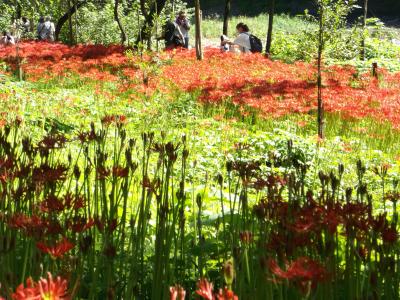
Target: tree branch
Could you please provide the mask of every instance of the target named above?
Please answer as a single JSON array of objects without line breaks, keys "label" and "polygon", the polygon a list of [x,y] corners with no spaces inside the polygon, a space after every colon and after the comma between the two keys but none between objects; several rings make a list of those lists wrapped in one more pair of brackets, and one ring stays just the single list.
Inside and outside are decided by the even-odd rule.
[{"label": "tree branch", "polygon": [[88,3],[88,1],[86,0],[79,2],[75,5],[69,8],[69,10],[63,15],[58,19],[55,30],[55,39],[57,40],[59,39],[59,35],[61,31],[64,24],[68,21],[69,17],[73,15],[79,8]]}]

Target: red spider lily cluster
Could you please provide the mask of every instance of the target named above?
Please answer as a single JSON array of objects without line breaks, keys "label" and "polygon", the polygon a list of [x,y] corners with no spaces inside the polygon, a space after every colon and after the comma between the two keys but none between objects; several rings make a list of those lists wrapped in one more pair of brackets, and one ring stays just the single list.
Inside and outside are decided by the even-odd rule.
[{"label": "red spider lily cluster", "polygon": [[[221,289],[216,293],[214,293],[213,288],[213,283],[209,282],[207,279],[203,278],[198,281],[197,286],[196,294],[205,300],[239,300],[238,296],[231,290],[227,288]],[[179,285],[174,286],[170,287],[170,300],[185,300],[186,292],[184,288]]]},{"label": "red spider lily cluster", "polygon": [[38,242],[37,244],[37,248],[41,250],[42,252],[47,253],[53,258],[58,258],[63,257],[63,255],[69,251],[74,248],[74,245],[65,238],[64,239],[55,245],[53,246],[49,246],[42,242]]},{"label": "red spider lily cluster", "polygon": [[12,300],[69,300],[70,298],[68,295],[68,282],[60,277],[54,278],[49,272],[47,278],[41,278],[38,282],[34,282],[31,278],[27,279],[25,287],[24,284],[19,285],[15,291],[12,295]]},{"label": "red spider lily cluster", "polygon": [[[125,49],[120,46],[82,45],[71,47],[60,44],[52,44],[32,42],[20,43],[20,55],[24,60],[22,67],[29,80],[37,80],[77,74],[82,78],[93,79],[97,81],[108,81],[119,82],[121,91],[129,89],[147,93],[159,90],[167,93],[176,88],[186,91],[201,90],[200,100],[207,103],[221,103],[227,100],[237,105],[245,115],[248,107],[255,109],[265,116],[278,117],[294,113],[308,113],[316,109],[315,67],[311,64],[299,62],[291,64],[270,60],[261,55],[236,55],[229,53],[222,53],[216,49],[206,49],[204,61],[198,62],[193,51],[180,51],[160,54],[156,59],[172,61],[158,67],[160,74],[151,80],[141,81],[143,74],[137,64],[140,60],[139,56],[128,59],[124,54]],[[347,118],[355,118],[372,117],[381,122],[389,122],[396,128],[400,126],[400,73],[392,74],[384,70],[379,71],[379,79],[367,74],[361,74],[353,67],[330,66],[326,68],[324,75],[324,93],[325,109],[329,112],[336,112]],[[14,47],[0,48],[0,58],[15,67],[16,53]],[[150,56],[142,58],[149,63],[153,61]]]},{"label": "red spider lily cluster", "polygon": [[325,280],[327,276],[325,268],[318,262],[312,260],[306,257],[301,257],[292,262],[288,267],[286,271],[284,271],[280,268],[275,260],[271,259],[269,263],[270,272],[280,279],[285,279],[290,281],[298,285],[299,289],[306,293],[308,287],[316,288],[317,284]]},{"label": "red spider lily cluster", "polygon": [[203,278],[198,283],[198,288],[196,291],[197,294],[205,300],[237,300],[239,299],[237,295],[232,291],[227,288],[218,290],[218,293],[214,293],[213,290],[213,284],[208,281],[207,279]]},{"label": "red spider lily cluster", "polygon": [[[132,294],[147,295],[162,293],[158,298],[181,300],[188,296],[181,286],[171,287],[168,294],[168,283],[173,281],[193,285],[193,281],[188,280],[186,271],[197,267],[192,259],[225,261],[217,278],[212,272],[207,273],[213,282],[224,281],[227,287],[217,291],[210,281],[203,279],[198,282],[197,295],[209,300],[248,298],[255,293],[259,298],[266,294],[273,294],[280,289],[324,299],[324,286],[333,287],[348,279],[358,284],[353,291],[351,287],[339,290],[351,300],[354,293],[359,293],[361,300],[371,295],[393,295],[398,286],[395,275],[398,271],[396,260],[398,241],[398,223],[397,204],[400,198],[399,184],[386,187],[390,165],[382,164],[368,168],[359,160],[356,165],[357,183],[354,189],[343,185],[342,178],[345,170],[343,165],[327,174],[322,171],[318,173],[320,183],[308,184],[308,166],[290,140],[280,156],[269,152],[257,160],[236,158],[226,163],[226,170],[215,178],[222,196],[225,189],[229,190],[231,206],[225,208],[221,200],[221,215],[215,223],[203,224],[202,209],[206,205],[199,194],[192,207],[197,210],[197,232],[191,231],[187,218],[185,184],[189,178],[175,169],[185,167],[189,155],[184,138],[177,144],[160,140],[152,133],[141,135],[142,143],[128,137],[124,127],[125,116],[108,116],[103,118],[101,129],[96,131],[94,123],[88,132],[78,133],[76,138],[69,139],[51,134],[40,139],[36,144],[19,133],[19,128],[7,126],[0,130],[0,173],[1,203],[5,208],[0,213],[0,225],[6,232],[0,242],[0,257],[12,262],[5,266],[5,274],[0,273],[2,295],[28,275],[39,276],[44,269],[60,274],[75,286],[77,295],[84,297],[91,292],[96,298],[108,294],[110,298],[132,299]],[[38,297],[51,290],[60,297],[65,293],[65,281],[49,278],[47,286],[43,280],[37,283],[29,282],[17,289],[16,295]],[[385,188],[380,198],[375,196],[377,187],[364,180],[367,169]],[[191,251],[194,243],[200,249],[211,240],[218,242],[217,250]],[[164,230],[138,232],[151,224],[154,218]],[[106,130],[115,133],[115,144],[108,145],[107,151],[102,149],[108,142]],[[146,171],[161,163],[166,173],[153,174]],[[163,177],[175,173],[177,183],[164,183]],[[247,144],[236,144],[235,152],[250,151]],[[82,147],[74,157],[65,150],[69,147]],[[200,269],[195,275],[206,274],[208,266],[199,263]],[[383,205],[377,211],[375,198],[393,206]],[[199,235],[198,242],[191,240],[194,233]],[[145,273],[157,269],[152,278]],[[207,230],[215,234],[211,239],[207,234]],[[169,281],[161,279],[169,272]],[[174,241],[167,248],[166,241]],[[173,222],[167,222],[168,218],[175,218]],[[178,260],[180,250],[184,255]],[[375,194],[368,192],[371,186]]]}]

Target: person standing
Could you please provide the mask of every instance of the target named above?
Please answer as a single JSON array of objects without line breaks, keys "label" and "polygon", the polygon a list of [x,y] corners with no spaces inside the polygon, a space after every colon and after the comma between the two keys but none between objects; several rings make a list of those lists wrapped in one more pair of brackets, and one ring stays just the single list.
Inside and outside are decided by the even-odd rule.
[{"label": "person standing", "polygon": [[189,35],[190,27],[190,23],[184,11],[180,11],[177,18],[175,22],[179,27],[181,33],[182,33],[184,40],[184,46],[187,50],[189,47],[189,39],[190,41]]},{"label": "person standing", "polygon": [[54,42],[55,38],[55,26],[53,22],[51,21],[51,17],[47,16],[49,17],[46,17],[44,25],[46,33],[46,40],[52,42]]},{"label": "person standing", "polygon": [[50,17],[46,17],[44,20],[44,24],[39,21],[38,30],[38,34],[39,40],[42,40],[52,42],[55,40],[55,26]]},{"label": "person standing", "polygon": [[38,40],[42,40],[42,38],[44,31],[44,25],[45,21],[44,17],[40,17],[38,22],[37,29],[37,38]]}]

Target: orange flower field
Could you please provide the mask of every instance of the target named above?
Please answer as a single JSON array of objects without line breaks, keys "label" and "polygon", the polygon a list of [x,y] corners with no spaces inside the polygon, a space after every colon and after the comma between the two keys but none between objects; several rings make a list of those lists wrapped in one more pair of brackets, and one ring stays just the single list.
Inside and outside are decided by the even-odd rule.
[{"label": "orange flower field", "polygon": [[[125,55],[125,50],[122,46],[80,45],[72,48],[65,45],[33,42],[25,42],[20,45],[19,53],[22,67],[27,78],[32,81],[47,80],[78,74],[83,79],[114,82],[119,85],[121,92],[128,90],[151,93],[157,90],[167,93],[176,87],[184,91],[201,91],[200,100],[207,103],[220,103],[227,100],[242,108],[253,107],[265,116],[278,117],[294,113],[308,113],[316,109],[316,70],[313,65],[306,63],[287,64],[279,61],[272,61],[261,55],[238,55],[227,53],[221,53],[219,49],[209,48],[205,50],[205,59],[201,62],[197,62],[194,51],[181,50],[154,55],[134,56],[130,58]],[[346,118],[358,118],[371,117],[380,122],[390,122],[394,128],[400,128],[400,73],[390,73],[383,69],[379,70],[378,78],[374,78],[371,74],[360,72],[353,67],[330,66],[324,69],[324,89],[323,94],[326,111],[338,113]],[[16,67],[18,61],[15,47],[0,48],[0,59]],[[152,67],[157,65],[159,74],[149,72],[144,79],[143,72]]]}]

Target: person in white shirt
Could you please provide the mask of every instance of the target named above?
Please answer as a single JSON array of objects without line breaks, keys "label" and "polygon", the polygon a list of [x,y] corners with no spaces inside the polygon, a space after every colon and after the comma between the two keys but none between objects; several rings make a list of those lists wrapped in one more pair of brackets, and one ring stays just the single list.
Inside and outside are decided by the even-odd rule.
[{"label": "person in white shirt", "polygon": [[184,40],[185,44],[184,47],[188,49],[189,47],[189,39],[190,23],[186,16],[185,12],[181,11],[180,11],[177,18],[176,19],[175,23],[178,24],[181,33],[182,33]]},{"label": "person in white shirt", "polygon": [[250,32],[249,28],[246,24],[242,23],[239,23],[236,27],[238,34],[238,35],[234,41],[233,44],[239,46],[240,51],[243,53],[250,53],[251,51],[250,36]]},{"label": "person in white shirt", "polygon": [[15,45],[15,40],[13,36],[9,33],[5,31],[4,31],[2,36],[0,40],[0,45],[5,46]]},{"label": "person in white shirt", "polygon": [[224,44],[228,44],[232,47],[238,47],[241,53],[251,53],[250,32],[249,28],[246,24],[242,23],[238,23],[236,27],[238,35],[234,41],[232,42],[228,40],[223,41],[222,43]]},{"label": "person in white shirt", "polygon": [[44,22],[42,23],[40,20],[37,31],[39,39],[42,40],[53,42],[55,39],[55,26],[50,17],[46,17]]}]

